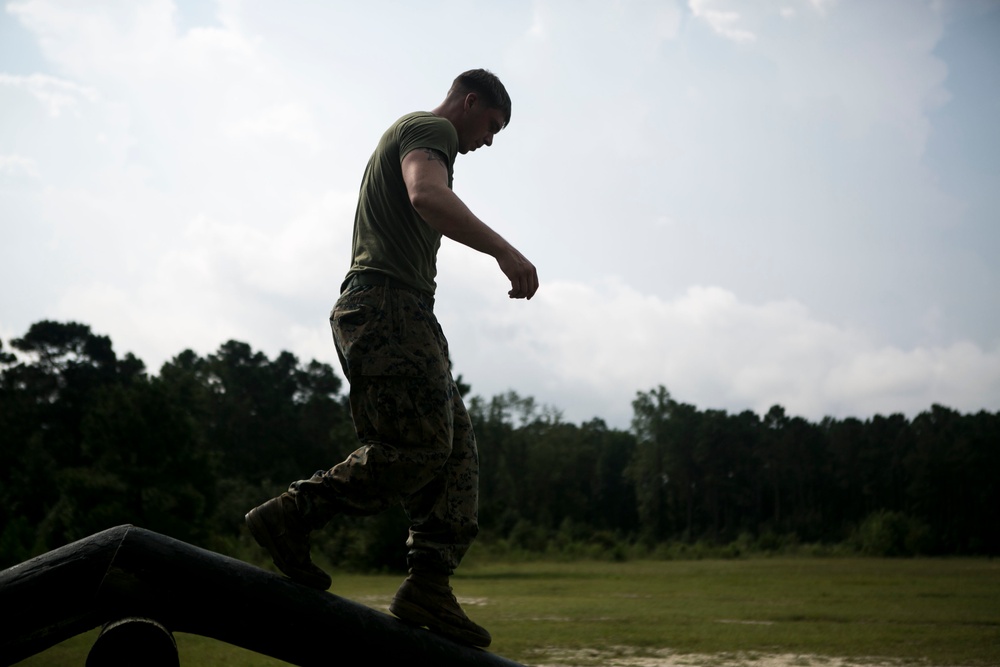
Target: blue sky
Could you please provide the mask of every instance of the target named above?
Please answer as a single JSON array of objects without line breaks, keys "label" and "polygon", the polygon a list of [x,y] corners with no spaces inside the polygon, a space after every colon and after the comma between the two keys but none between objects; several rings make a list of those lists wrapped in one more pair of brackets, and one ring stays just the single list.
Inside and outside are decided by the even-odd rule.
[{"label": "blue sky", "polygon": [[0,263],[0,336],[7,342],[41,319],[80,320],[144,360],[152,371],[186,347],[206,355],[233,338],[273,355],[284,350],[337,365],[326,319],[347,266],[354,205],[364,163],[385,127],[404,112],[435,107],[457,72],[485,66],[501,76],[514,99],[512,121],[489,149],[458,158],[454,190],[480,215],[537,264],[543,287],[531,302],[511,302],[494,260],[446,241],[439,259],[438,314],[449,338],[456,369],[484,397],[512,389],[556,408],[574,423],[597,416],[625,428],[635,393],[664,384],[678,400],[706,408],[765,411],[774,403],[808,419],[918,412],[937,402],[963,411],[1000,410],[1000,45],[1000,3],[990,1],[848,0],[597,2],[552,1],[395,3],[202,1],[68,2],[29,0],[4,3],[0,18]]}]

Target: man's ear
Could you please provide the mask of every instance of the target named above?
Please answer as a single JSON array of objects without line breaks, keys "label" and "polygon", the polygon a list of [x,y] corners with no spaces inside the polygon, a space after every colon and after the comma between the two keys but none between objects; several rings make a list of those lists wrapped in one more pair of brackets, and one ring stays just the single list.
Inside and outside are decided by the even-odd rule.
[{"label": "man's ear", "polygon": [[475,92],[471,92],[466,95],[464,102],[464,109],[471,109],[475,104],[478,100],[478,96]]}]

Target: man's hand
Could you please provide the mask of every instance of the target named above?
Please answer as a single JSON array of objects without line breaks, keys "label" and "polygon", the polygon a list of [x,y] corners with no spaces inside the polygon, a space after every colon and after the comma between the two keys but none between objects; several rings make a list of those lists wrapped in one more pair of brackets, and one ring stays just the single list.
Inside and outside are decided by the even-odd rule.
[{"label": "man's hand", "polygon": [[537,272],[533,264],[512,246],[508,246],[509,250],[497,256],[497,261],[501,269],[511,283],[511,289],[508,293],[509,298],[516,299],[525,298],[530,300],[539,287]]}]

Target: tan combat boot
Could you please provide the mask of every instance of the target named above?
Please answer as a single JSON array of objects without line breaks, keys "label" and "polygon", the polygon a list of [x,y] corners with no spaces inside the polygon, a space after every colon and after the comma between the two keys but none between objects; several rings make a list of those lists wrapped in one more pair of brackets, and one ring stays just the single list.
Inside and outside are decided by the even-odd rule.
[{"label": "tan combat boot", "polygon": [[310,556],[309,531],[297,508],[294,498],[287,493],[283,493],[247,513],[245,517],[248,528],[258,544],[269,552],[276,566],[291,579],[303,585],[322,590],[328,589],[332,582],[330,576],[312,562]]},{"label": "tan combat boot", "polygon": [[448,582],[448,575],[411,573],[398,589],[388,609],[399,618],[414,625],[425,626],[432,630],[461,643],[484,648],[491,644],[491,636],[489,632],[469,619],[457,601]]}]

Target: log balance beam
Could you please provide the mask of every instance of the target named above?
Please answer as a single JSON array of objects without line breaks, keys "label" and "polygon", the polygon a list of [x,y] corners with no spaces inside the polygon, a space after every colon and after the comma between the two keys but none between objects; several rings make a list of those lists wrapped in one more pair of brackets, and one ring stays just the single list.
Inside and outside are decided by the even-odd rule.
[{"label": "log balance beam", "polygon": [[[109,627],[121,626],[141,629],[159,625],[169,638],[172,632],[199,634],[304,667],[338,664],[437,665],[521,667],[516,663],[489,652],[459,644],[370,608],[323,591],[314,590],[260,568],[129,524],[108,529],[0,572],[0,665],[11,665],[71,637],[103,625],[110,641]],[[92,650],[88,665],[97,664]]]}]

